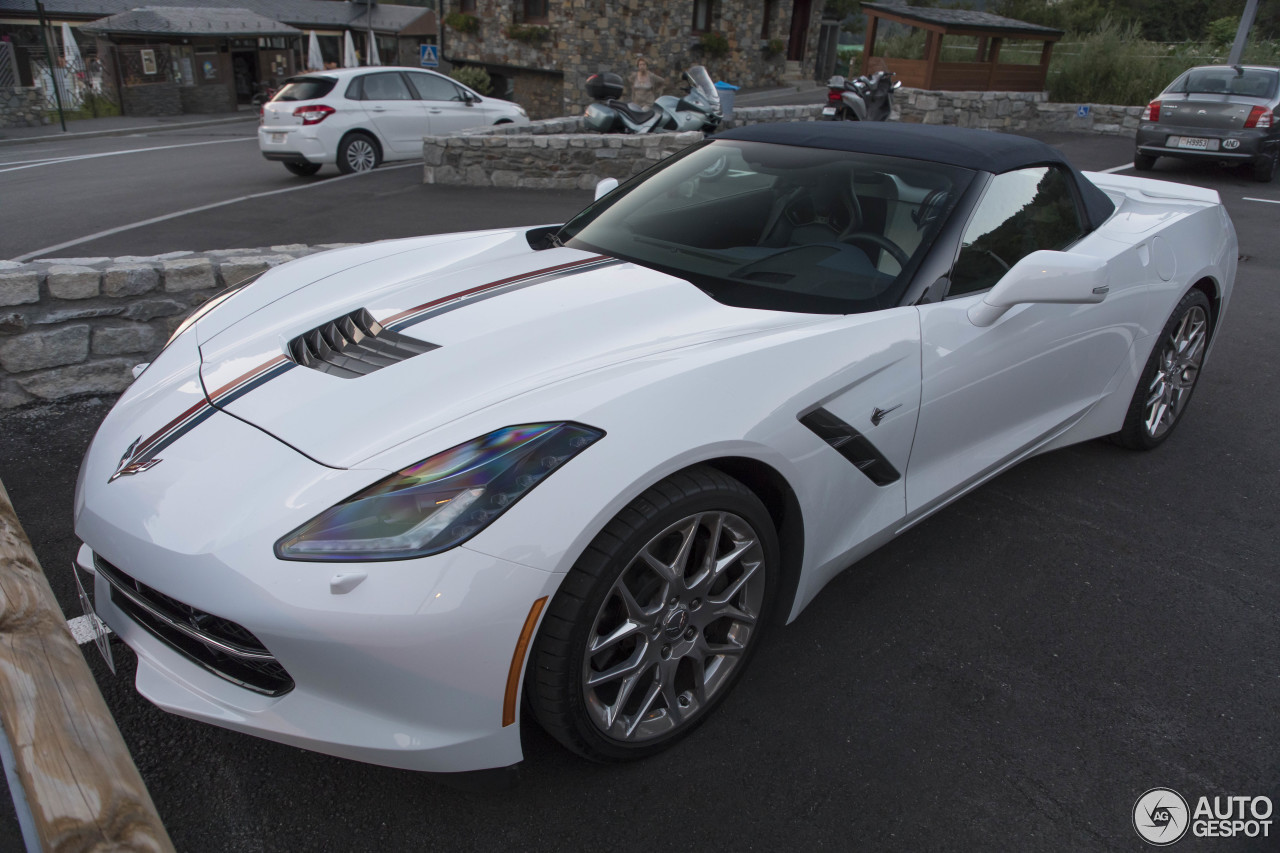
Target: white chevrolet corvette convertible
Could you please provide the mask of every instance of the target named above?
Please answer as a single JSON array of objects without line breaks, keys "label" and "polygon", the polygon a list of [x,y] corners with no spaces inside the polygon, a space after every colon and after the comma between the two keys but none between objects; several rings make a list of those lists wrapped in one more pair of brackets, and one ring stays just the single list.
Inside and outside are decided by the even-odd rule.
[{"label": "white chevrolet corvette convertible", "polygon": [[137,654],[136,689],[163,709],[228,728],[356,760],[434,772],[506,767],[521,761],[520,723],[535,720],[569,749],[598,761],[646,757],[688,734],[728,695],[771,626],[790,622],[840,570],[985,481],[1034,454],[1105,436],[1140,451],[1161,445],[1182,419],[1229,302],[1238,257],[1234,228],[1214,191],[1144,179],[1080,173],[1047,145],[1013,136],[935,126],[771,124],[724,132],[608,192],[567,224],[396,240],[317,254],[286,264],[209,302],[184,324],[104,420],[82,466],[75,503],[78,573],[91,573],[96,612]]}]

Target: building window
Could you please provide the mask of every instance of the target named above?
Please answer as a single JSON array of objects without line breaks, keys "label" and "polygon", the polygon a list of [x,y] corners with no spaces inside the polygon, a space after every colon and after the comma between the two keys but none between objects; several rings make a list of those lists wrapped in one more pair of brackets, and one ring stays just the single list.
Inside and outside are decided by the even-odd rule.
[{"label": "building window", "polygon": [[459,5],[459,12],[466,14],[476,14],[476,0],[460,0]]},{"label": "building window", "polygon": [[692,27],[694,32],[698,33],[711,31],[713,19],[713,8],[714,0],[694,0],[693,13],[693,23]]},{"label": "building window", "polygon": [[533,24],[544,24],[548,22],[548,0],[522,0],[522,22]]},{"label": "building window", "polygon": [[771,25],[775,10],[775,0],[764,0],[763,19],[760,37],[763,40],[769,40],[771,33]]}]

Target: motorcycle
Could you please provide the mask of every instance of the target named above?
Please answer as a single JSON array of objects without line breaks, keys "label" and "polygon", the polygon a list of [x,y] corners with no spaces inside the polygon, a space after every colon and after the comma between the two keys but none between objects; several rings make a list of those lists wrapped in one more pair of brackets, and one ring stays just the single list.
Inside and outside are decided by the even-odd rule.
[{"label": "motorcycle", "polygon": [[620,75],[609,73],[592,74],[586,81],[587,92],[596,102],[589,105],[585,113],[586,128],[603,133],[629,133],[634,134],[696,130],[710,134],[720,125],[722,118],[719,95],[705,67],[698,64],[682,73],[682,80],[686,85],[683,97],[665,96],[657,98],[653,107],[648,109],[619,100],[624,88]]},{"label": "motorcycle", "polygon": [[869,77],[865,75],[849,80],[841,76],[832,76],[828,82],[828,101],[822,112],[824,120],[886,121],[893,109],[893,94],[901,85],[901,81],[893,81],[894,72],[878,71]]}]

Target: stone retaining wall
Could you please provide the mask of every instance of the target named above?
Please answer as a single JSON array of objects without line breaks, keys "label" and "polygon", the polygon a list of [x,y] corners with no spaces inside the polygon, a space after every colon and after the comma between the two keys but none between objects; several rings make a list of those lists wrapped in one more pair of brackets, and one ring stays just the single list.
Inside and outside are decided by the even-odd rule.
[{"label": "stone retaining wall", "polygon": [[185,250],[152,257],[46,259],[25,265],[0,260],[0,411],[38,400],[50,400],[85,394],[117,394],[132,381],[131,367],[153,357],[184,317],[221,288],[297,257],[348,244],[328,244],[319,246],[285,245],[259,249],[237,249],[198,254]]},{"label": "stone retaining wall", "polygon": [[0,129],[11,127],[36,127],[51,124],[52,119],[45,110],[43,97],[39,90],[32,88],[9,88],[0,90]]},{"label": "stone retaining wall", "polygon": [[[703,138],[699,132],[631,135],[590,133],[579,115],[533,122],[526,126],[505,125],[474,129],[451,135],[424,138],[425,184],[512,187],[535,189],[591,189],[603,178],[613,177],[624,180]],[[1084,116],[1079,115],[1079,105],[1048,103],[1043,92],[943,92],[904,88],[899,91],[892,120],[908,123],[940,124],[1010,132],[1063,131],[1123,135],[1135,132],[1142,107],[1090,105]],[[778,121],[810,121],[819,119],[823,103],[807,105],[739,108],[724,128]]]},{"label": "stone retaining wall", "polygon": [[156,117],[178,115],[184,113],[178,83],[153,83],[121,87],[122,113],[127,116]]}]

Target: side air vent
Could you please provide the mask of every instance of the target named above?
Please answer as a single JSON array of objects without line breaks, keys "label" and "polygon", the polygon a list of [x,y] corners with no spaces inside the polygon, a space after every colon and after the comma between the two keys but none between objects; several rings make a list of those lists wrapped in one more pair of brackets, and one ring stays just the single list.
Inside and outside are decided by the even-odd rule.
[{"label": "side air vent", "polygon": [[798,418],[800,422],[835,449],[878,486],[885,486],[900,479],[900,474],[872,443],[851,426],[824,409],[820,408]]},{"label": "side air vent", "polygon": [[299,365],[344,378],[356,378],[439,347],[390,330],[377,322],[367,310],[361,309],[302,334],[290,341],[288,348],[290,357]]}]

